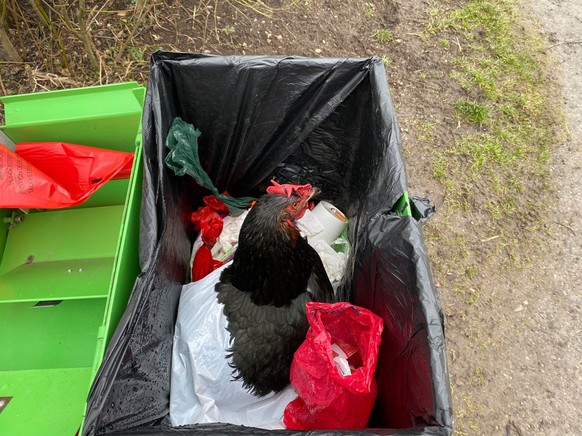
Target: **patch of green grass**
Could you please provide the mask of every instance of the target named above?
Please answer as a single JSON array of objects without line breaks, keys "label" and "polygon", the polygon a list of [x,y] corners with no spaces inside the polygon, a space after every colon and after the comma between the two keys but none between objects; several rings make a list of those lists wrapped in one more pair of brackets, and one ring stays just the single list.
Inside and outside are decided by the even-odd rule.
[{"label": "patch of green grass", "polygon": [[470,279],[476,277],[479,273],[479,268],[475,265],[468,265],[465,270],[465,275]]},{"label": "patch of green grass", "polygon": [[390,30],[386,29],[380,29],[375,32],[372,36],[374,38],[381,44],[384,44],[390,42],[394,40],[394,36],[392,32]]},{"label": "patch of green grass", "polygon": [[[474,405],[472,398],[468,396],[464,396],[462,399],[458,399],[456,408],[455,409],[455,434],[461,436],[467,436],[471,434],[478,434],[479,430],[478,424],[469,418],[483,414],[483,408]],[[469,433],[465,427],[466,426],[472,431]]]},{"label": "patch of green grass", "polygon": [[364,6],[364,12],[367,17],[373,17],[375,13],[375,9],[373,5],[369,3],[365,3]]},{"label": "patch of green grass", "polygon": [[450,43],[448,39],[442,38],[440,40],[439,38],[439,43],[443,49],[448,50],[450,46]]},{"label": "patch of green grass", "polygon": [[448,157],[442,154],[437,157],[433,163],[433,174],[436,179],[442,183],[449,179],[449,166],[447,161]]},{"label": "patch of green grass", "polygon": [[[442,221],[430,221],[426,224],[425,231],[425,238],[431,259],[431,266],[435,277],[438,282],[447,283],[451,290],[463,296],[467,287],[462,274],[469,267],[470,249],[470,244],[463,232],[453,225],[452,221],[446,219]],[[446,277],[449,272],[457,273],[457,278],[454,282],[448,283]]]},{"label": "patch of green grass", "polygon": [[137,61],[143,61],[144,59],[144,49],[141,47],[129,47],[127,50],[128,55],[134,60]]},{"label": "patch of green grass", "polygon": [[412,128],[415,134],[417,140],[423,143],[430,143],[436,138],[437,134],[436,129],[440,122],[436,120],[415,120],[412,124]]},{"label": "patch of green grass", "polygon": [[476,123],[483,123],[489,116],[490,110],[488,105],[484,103],[460,99],[455,102],[453,106],[459,118],[464,118],[471,122]]},{"label": "patch of green grass", "polygon": [[[445,201],[452,207],[469,207],[469,213],[488,212],[492,221],[500,223],[513,218],[529,207],[527,199],[534,195],[541,200],[549,184],[547,164],[551,147],[557,140],[556,131],[564,126],[557,107],[548,102],[553,101],[552,88],[545,79],[546,61],[542,52],[545,43],[534,33],[529,32],[521,25],[518,0],[468,0],[463,7],[455,9],[446,8],[442,2],[428,12],[427,32],[438,49],[448,50],[443,41],[456,40],[462,51],[450,58],[454,67],[451,76],[472,99],[460,98],[452,105],[458,120],[466,120],[470,123],[458,139],[444,147],[435,150],[433,173],[446,189]],[[463,192],[470,186],[472,202],[464,201]],[[539,207],[531,212],[535,215],[541,213]]]},{"label": "patch of green grass", "polygon": [[[487,288],[482,286],[486,274],[504,269],[517,270],[529,267],[536,252],[549,237],[547,222],[548,212],[544,205],[552,201],[552,182],[549,161],[551,148],[565,138],[565,125],[548,72],[552,64],[542,51],[543,43],[534,32],[530,34],[519,17],[518,0],[465,0],[463,8],[453,9],[443,1],[437,0],[427,17],[428,23],[423,41],[451,65],[450,76],[442,80],[443,87],[449,86],[450,115],[441,121],[443,125],[436,129],[421,118],[412,121],[408,127],[416,136],[417,144],[432,153],[432,173],[441,186],[445,201],[436,218],[425,225],[425,237],[435,280],[449,300],[455,302],[457,310],[476,311],[488,304]],[[468,402],[457,421],[456,432],[473,434],[478,411]],[[474,386],[482,386],[482,374],[475,372]],[[458,274],[454,280],[447,280],[451,272]]]},{"label": "patch of green grass", "polygon": [[475,386],[482,387],[485,385],[485,375],[481,369],[479,368],[475,368],[474,370],[474,374],[473,378],[470,383]]}]

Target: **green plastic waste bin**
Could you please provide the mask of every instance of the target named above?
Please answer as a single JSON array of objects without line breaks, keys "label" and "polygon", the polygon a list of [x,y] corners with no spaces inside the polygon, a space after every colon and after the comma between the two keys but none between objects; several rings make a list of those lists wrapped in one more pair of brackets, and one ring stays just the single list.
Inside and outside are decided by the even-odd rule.
[{"label": "green plastic waste bin", "polygon": [[67,142],[136,153],[130,179],[109,181],[83,204],[73,208],[54,210],[0,210],[0,435],[74,435],[82,423],[88,391],[103,356],[105,348],[123,312],[139,269],[138,256],[139,213],[141,197],[141,144],[140,125],[145,89],[133,82],[120,84],[3,97],[6,125],[1,129],[13,141]]}]

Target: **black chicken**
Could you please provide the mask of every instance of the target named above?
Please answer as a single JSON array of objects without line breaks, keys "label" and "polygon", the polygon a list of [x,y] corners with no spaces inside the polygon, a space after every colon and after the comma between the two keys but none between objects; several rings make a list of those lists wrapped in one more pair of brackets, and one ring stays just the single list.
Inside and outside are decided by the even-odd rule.
[{"label": "black chicken", "polygon": [[232,265],[224,270],[216,287],[219,302],[224,304],[224,313],[228,320],[228,328],[231,338],[230,355],[232,359],[233,375],[237,380],[242,379],[244,387],[259,396],[284,389],[289,383],[289,372],[294,353],[305,339],[308,326],[304,305],[309,301],[333,302],[333,290],[319,255],[301,236],[293,221],[303,215],[311,198],[318,190],[308,185],[276,185],[273,193],[262,196],[248,214],[241,228],[238,245]]}]

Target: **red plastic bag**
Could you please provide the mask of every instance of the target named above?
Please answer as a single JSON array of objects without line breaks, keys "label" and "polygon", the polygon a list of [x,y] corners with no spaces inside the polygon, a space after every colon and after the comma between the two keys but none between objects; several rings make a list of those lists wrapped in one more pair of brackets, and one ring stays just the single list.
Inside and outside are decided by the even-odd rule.
[{"label": "red plastic bag", "polygon": [[[377,395],[377,385],[374,377],[383,327],[382,319],[366,309],[347,303],[306,303],[307,315],[310,326],[306,339],[296,352],[292,363],[290,376],[291,384],[299,397],[287,406],[284,415],[284,424],[288,429],[301,430],[342,428],[347,429],[364,428],[367,424]],[[348,356],[351,375],[342,375],[336,362],[332,350],[332,344],[339,345]]]},{"label": "red plastic bag", "polygon": [[202,279],[216,269],[223,265],[223,262],[213,259],[211,249],[215,244],[223,229],[223,220],[219,213],[228,214],[229,210],[227,206],[213,195],[202,198],[206,205],[201,207],[191,214],[191,220],[194,226],[195,231],[200,232],[203,244],[196,253],[193,261],[192,270],[192,280],[195,281]]},{"label": "red plastic bag", "polygon": [[133,153],[129,153],[67,143],[38,143],[18,143],[14,152],[0,145],[0,207],[13,208],[55,209],[78,205],[86,200],[100,187],[112,178],[126,178],[130,175],[133,162]]},{"label": "red plastic bag", "polygon": [[213,259],[211,251],[206,245],[202,245],[198,250],[195,255],[193,264],[192,273],[192,281],[196,281],[200,280],[205,277],[209,274],[223,265],[223,262]]}]

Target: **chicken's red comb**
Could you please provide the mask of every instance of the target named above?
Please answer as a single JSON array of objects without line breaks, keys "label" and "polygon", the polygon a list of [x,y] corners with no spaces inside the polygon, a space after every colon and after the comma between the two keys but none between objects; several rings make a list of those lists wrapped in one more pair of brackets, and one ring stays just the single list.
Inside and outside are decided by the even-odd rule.
[{"label": "chicken's red comb", "polygon": [[311,184],[300,185],[294,184],[278,184],[275,180],[271,180],[272,186],[268,187],[266,191],[270,194],[276,194],[285,196],[290,197],[294,192],[301,197],[313,194],[312,193],[313,189]]}]

